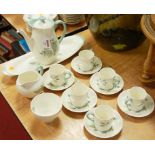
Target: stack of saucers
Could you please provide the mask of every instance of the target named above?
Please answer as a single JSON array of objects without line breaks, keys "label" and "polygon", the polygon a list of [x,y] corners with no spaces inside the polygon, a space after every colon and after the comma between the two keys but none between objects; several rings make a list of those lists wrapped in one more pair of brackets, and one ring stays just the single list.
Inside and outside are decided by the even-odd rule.
[{"label": "stack of saucers", "polygon": [[70,25],[78,24],[79,23],[83,20],[84,20],[84,15],[82,14],[61,14],[59,15],[62,20],[66,23]]}]

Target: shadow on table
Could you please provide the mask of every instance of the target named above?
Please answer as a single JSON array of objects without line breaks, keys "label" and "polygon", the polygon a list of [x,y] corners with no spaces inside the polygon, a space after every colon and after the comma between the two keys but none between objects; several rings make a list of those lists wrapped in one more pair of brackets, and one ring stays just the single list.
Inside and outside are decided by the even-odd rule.
[{"label": "shadow on table", "polygon": [[62,125],[60,119],[57,117],[53,122],[49,123],[45,123],[39,120],[35,119],[34,119],[32,124],[34,124],[31,127],[31,133],[35,136],[33,137],[37,137],[37,139],[57,139],[57,136],[61,134],[62,132]]},{"label": "shadow on table", "polygon": [[120,135],[121,137],[121,132],[115,136],[111,138],[98,138],[90,134],[89,133],[84,127],[83,130],[86,137],[90,140],[115,140],[119,139]]},{"label": "shadow on table", "polygon": [[86,113],[78,113],[72,112],[63,107],[62,109],[65,114],[73,118],[78,119],[83,119],[85,114]]},{"label": "shadow on table", "polygon": [[147,116],[138,118],[130,116],[121,111],[117,105],[117,110],[122,117],[124,119],[128,121],[130,121],[136,123],[141,123],[145,121],[150,120],[153,116],[155,119],[155,111],[151,114]]}]

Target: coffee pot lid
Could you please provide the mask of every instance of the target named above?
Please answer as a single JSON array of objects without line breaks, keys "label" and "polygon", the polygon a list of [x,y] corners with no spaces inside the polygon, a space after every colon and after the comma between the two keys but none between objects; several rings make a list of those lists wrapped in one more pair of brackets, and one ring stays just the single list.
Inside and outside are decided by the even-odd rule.
[{"label": "coffee pot lid", "polygon": [[29,25],[30,24],[32,28],[41,29],[48,29],[52,27],[53,23],[53,21],[48,19],[43,16],[39,17],[41,18],[35,19],[31,21],[30,21]]},{"label": "coffee pot lid", "polygon": [[57,14],[24,14],[23,19],[25,22],[30,22],[30,21],[35,19],[39,19],[41,16],[46,18],[50,20],[56,20],[58,16]]}]

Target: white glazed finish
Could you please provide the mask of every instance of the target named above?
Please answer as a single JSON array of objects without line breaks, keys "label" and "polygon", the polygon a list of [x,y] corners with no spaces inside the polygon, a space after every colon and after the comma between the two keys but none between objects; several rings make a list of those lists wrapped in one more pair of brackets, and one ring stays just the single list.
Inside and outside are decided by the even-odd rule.
[{"label": "white glazed finish", "polygon": [[[37,61],[42,64],[45,65],[47,65],[53,63],[56,59],[58,52],[59,48],[59,44],[62,40],[63,39],[66,32],[66,26],[63,21],[57,20],[55,23],[53,20],[43,19],[35,19],[37,20],[33,20],[29,23],[32,27],[32,33],[31,38],[28,37],[23,30],[19,30],[19,34],[20,33],[23,35],[27,42]],[[59,41],[55,33],[55,29],[58,24],[62,24],[64,28],[64,31],[60,39]]]},{"label": "white glazed finish", "polygon": [[87,71],[85,72],[92,70],[94,65],[93,66],[94,52],[91,50],[83,50],[79,52],[79,57],[78,55],[79,61],[80,61],[79,66],[82,71]]},{"label": "white glazed finish", "polygon": [[75,83],[71,88],[70,101],[71,99],[72,104],[76,107],[81,107],[85,106],[88,102],[88,87],[80,82],[79,81]]},{"label": "white glazed finish", "polygon": [[39,95],[34,98],[31,102],[31,109],[32,113],[36,116],[35,117],[46,123],[49,123],[53,121],[58,115],[62,108],[62,101],[60,97],[52,93],[43,93]]},{"label": "white glazed finish", "polygon": [[102,131],[108,131],[112,126],[112,121],[114,120],[114,116],[113,111],[111,107],[107,105],[102,104],[98,106],[94,109],[94,113],[93,115],[95,116],[88,115],[88,118],[89,116],[91,120],[93,117],[94,124],[97,130]]},{"label": "white glazed finish", "polygon": [[19,75],[16,82],[16,88],[19,93],[26,97],[31,98],[32,98],[43,91],[43,80],[42,76],[38,73],[34,71],[29,71],[25,72]]},{"label": "white glazed finish", "polygon": [[128,101],[127,103],[130,109],[134,111],[138,111],[142,109],[143,109],[144,105],[145,99],[147,96],[147,91],[146,93],[145,89],[142,88],[137,86],[135,86],[131,88],[128,90]]},{"label": "white glazed finish", "polygon": [[102,68],[99,72],[98,75],[100,79],[99,82],[99,86],[101,89],[108,90],[112,89],[115,81],[114,80],[115,75],[116,77],[116,73],[112,68],[108,67],[106,67]]}]

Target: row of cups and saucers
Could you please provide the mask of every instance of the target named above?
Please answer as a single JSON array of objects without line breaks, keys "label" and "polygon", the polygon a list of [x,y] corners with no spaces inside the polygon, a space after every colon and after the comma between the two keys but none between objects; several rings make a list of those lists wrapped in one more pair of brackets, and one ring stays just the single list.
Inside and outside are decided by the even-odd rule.
[{"label": "row of cups and saucers", "polygon": [[[34,115],[38,118],[47,123],[53,121],[58,115],[62,108],[62,105],[67,109],[72,112],[78,113],[81,112],[86,112],[84,119],[84,125],[88,132],[93,135],[100,138],[108,138],[112,137],[116,135],[122,130],[123,126],[123,121],[119,113],[114,109],[107,104],[103,104],[96,106],[97,102],[97,96],[96,92],[102,94],[107,95],[111,95],[117,93],[122,90],[124,86],[124,82],[121,76],[116,73],[115,70],[110,67],[102,67],[102,62],[99,58],[95,56],[93,50],[84,50],[79,52],[79,55],[72,60],[71,65],[73,69],[77,72],[81,74],[93,74],[90,79],[90,84],[91,88],[87,86],[79,80],[75,79],[74,75],[71,71],[60,64],[54,64],[50,66],[49,70],[44,73],[43,76],[38,73],[34,71],[29,71],[25,72],[18,76],[16,83],[16,87],[19,92],[24,96],[31,98],[33,98],[31,102],[31,110]],[[126,90],[120,93],[117,99],[117,104],[120,109],[125,113],[131,116],[136,117],[143,117],[148,115],[153,112],[154,108],[154,102],[151,96],[142,88],[137,86]],[[49,93],[43,92],[43,86],[53,91],[64,90],[61,97],[58,96],[53,93]]]}]

